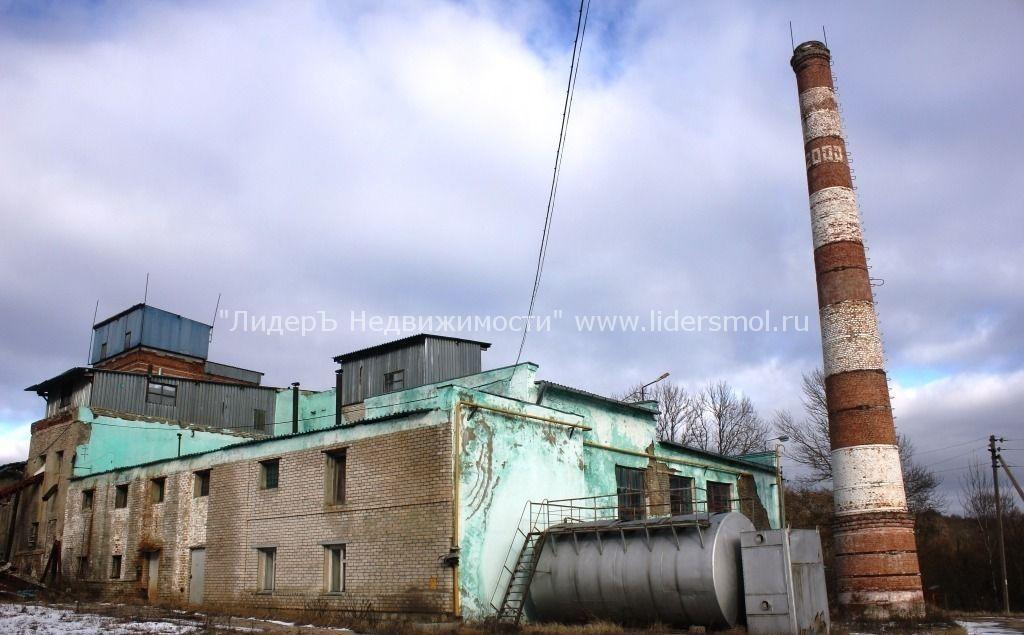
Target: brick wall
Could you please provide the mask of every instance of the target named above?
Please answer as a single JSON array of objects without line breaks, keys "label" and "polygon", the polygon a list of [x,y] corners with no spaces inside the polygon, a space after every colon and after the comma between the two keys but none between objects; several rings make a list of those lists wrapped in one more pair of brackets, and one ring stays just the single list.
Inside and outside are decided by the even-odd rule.
[{"label": "brick wall", "polygon": [[[160,556],[156,601],[168,605],[187,605],[191,547],[206,547],[204,605],[236,612],[289,610],[303,613],[370,610],[391,613],[442,614],[452,610],[452,574],[440,561],[451,546],[451,438],[446,424],[384,434],[333,446],[315,444],[307,449],[213,465],[209,497],[193,498],[193,472],[166,473],[165,502],[151,502],[149,476],[131,482],[128,508],[112,509],[116,475],[99,484],[98,479],[72,482],[64,556],[64,575],[82,592],[113,599],[142,598],[150,591],[145,555],[158,549]],[[346,496],[343,505],[328,504],[325,494],[326,450],[346,447]],[[346,590],[338,595],[325,593],[325,544],[346,544]],[[275,590],[271,593],[256,592],[258,547],[274,547],[277,551]],[[260,489],[259,460],[279,458],[280,476],[277,489]],[[111,555],[123,555],[123,581],[109,580]],[[80,513],[82,490],[95,486],[94,512]],[[89,555],[89,565],[84,576],[77,576],[78,556]]]}]

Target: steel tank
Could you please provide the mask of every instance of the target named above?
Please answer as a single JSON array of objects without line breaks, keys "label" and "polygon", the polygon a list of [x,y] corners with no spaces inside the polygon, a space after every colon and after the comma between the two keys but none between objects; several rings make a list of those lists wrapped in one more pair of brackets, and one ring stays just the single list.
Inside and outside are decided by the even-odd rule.
[{"label": "steel tank", "polygon": [[567,622],[603,619],[621,623],[662,623],[680,626],[732,627],[743,619],[742,577],[740,553],[740,533],[755,530],[750,520],[739,512],[729,512],[709,517],[679,516],[651,521],[604,521],[553,526],[545,534],[529,591],[526,613],[533,620]]}]

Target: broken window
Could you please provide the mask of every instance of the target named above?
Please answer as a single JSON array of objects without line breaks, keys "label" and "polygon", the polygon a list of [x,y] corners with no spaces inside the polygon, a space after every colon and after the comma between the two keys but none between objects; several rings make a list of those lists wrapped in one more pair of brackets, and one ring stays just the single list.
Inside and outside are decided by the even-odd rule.
[{"label": "broken window", "polygon": [[112,579],[117,579],[121,578],[122,572],[122,555],[113,555],[112,559],[110,577]]},{"label": "broken window", "polygon": [[275,574],[276,548],[261,548],[257,550],[259,555],[258,566],[258,572],[257,590],[261,592],[270,592],[274,590],[275,580]]},{"label": "broken window", "polygon": [[115,508],[123,508],[127,507],[128,492],[129,486],[128,484],[116,485],[114,505]]},{"label": "broken window", "polygon": [[325,545],[326,592],[330,593],[340,593],[345,591],[346,563],[346,546],[342,544],[335,545]]},{"label": "broken window", "polygon": [[634,520],[646,518],[644,470],[616,465],[615,469],[618,501],[618,516],[620,520]]},{"label": "broken window", "polygon": [[30,530],[28,536],[27,547],[36,547],[38,540],[39,526],[39,522],[33,522],[30,526]]},{"label": "broken window", "polygon": [[327,503],[336,505],[345,503],[347,456],[346,449],[340,449],[326,452],[326,475],[325,492]]},{"label": "broken window", "polygon": [[386,393],[404,389],[404,369],[393,371],[384,374],[384,392]]},{"label": "broken window", "polygon": [[277,489],[279,481],[279,459],[271,459],[260,462],[260,485],[261,489]]},{"label": "broken window", "polygon": [[253,414],[253,427],[255,431],[263,432],[266,431],[266,411],[263,409],[254,409]]},{"label": "broken window", "polygon": [[209,496],[211,470],[202,470],[194,473],[194,486],[193,495],[195,498]]},{"label": "broken window", "polygon": [[82,511],[88,511],[92,510],[93,506],[94,496],[94,489],[82,491],[82,505],[81,507]]},{"label": "broken window", "polygon": [[693,513],[693,478],[671,475],[669,477],[670,499],[671,515],[677,515],[689,514]]},{"label": "broken window", "polygon": [[176,402],[176,384],[158,381],[150,379],[147,385],[146,403],[162,405],[174,406]]},{"label": "broken window", "polygon": [[151,494],[151,501],[154,503],[161,503],[164,501],[165,493],[166,477],[161,477],[159,478],[155,478],[151,480],[150,488]]},{"label": "broken window", "polygon": [[707,509],[710,514],[727,512],[731,510],[731,497],[732,485],[728,483],[709,481],[707,483]]}]

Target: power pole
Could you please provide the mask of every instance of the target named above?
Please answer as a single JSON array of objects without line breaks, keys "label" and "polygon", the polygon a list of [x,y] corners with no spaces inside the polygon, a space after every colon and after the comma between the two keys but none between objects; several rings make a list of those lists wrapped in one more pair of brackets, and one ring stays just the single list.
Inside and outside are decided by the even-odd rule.
[{"label": "power pole", "polygon": [[[994,435],[990,435],[989,444],[989,451],[991,456],[995,505],[997,520],[997,536],[1000,554],[1001,578],[1004,613],[1009,615],[1010,609],[1007,580],[1007,573],[1001,501],[999,487],[999,472],[998,472],[1000,456],[996,447],[997,439]],[[1002,442],[1002,437],[997,441]]]}]

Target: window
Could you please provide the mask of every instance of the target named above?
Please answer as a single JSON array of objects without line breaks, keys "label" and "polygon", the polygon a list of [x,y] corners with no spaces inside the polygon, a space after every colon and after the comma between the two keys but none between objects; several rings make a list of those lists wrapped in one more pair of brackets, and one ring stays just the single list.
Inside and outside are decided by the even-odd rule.
[{"label": "window", "polygon": [[113,555],[112,559],[110,577],[112,579],[117,579],[121,578],[122,572],[122,555]]},{"label": "window", "polygon": [[261,489],[277,489],[279,481],[279,459],[271,459],[260,462],[260,485]]},{"label": "window", "polygon": [[266,431],[266,411],[263,409],[254,409],[253,414],[253,426],[254,430],[262,432]]},{"label": "window", "polygon": [[91,511],[93,507],[94,495],[94,490],[90,489],[82,492],[82,505],[81,507],[82,511]]},{"label": "window", "polygon": [[275,573],[276,548],[260,548],[258,551],[258,572],[257,590],[261,592],[270,592],[274,591]]},{"label": "window", "polygon": [[60,393],[59,403],[59,407],[62,408],[69,406],[71,402],[72,390],[69,388],[63,388]]},{"label": "window", "polygon": [[210,480],[211,470],[202,470],[194,473],[194,486],[193,495],[195,498],[209,496]]},{"label": "window", "polygon": [[671,513],[673,515],[693,514],[693,478],[671,475],[669,477],[669,493]]},{"label": "window", "polygon": [[103,359],[107,357],[107,342],[104,342],[101,344],[99,358]]},{"label": "window", "polygon": [[129,487],[128,484],[116,485],[114,505],[115,508],[123,508],[127,507],[128,491]]},{"label": "window", "polygon": [[147,385],[146,403],[174,406],[176,402],[176,390],[177,386],[175,384],[156,381],[150,379]]},{"label": "window", "polygon": [[34,522],[30,524],[30,529],[28,537],[28,547],[35,547],[38,541],[39,526],[39,522]]},{"label": "window", "polygon": [[644,470],[619,466],[615,467],[619,514],[619,520],[634,520],[646,518],[645,507],[645,497]]},{"label": "window", "polygon": [[326,475],[325,492],[327,503],[336,505],[345,503],[347,456],[345,448],[328,452],[326,452]]},{"label": "window", "polygon": [[731,484],[727,483],[707,481],[707,495],[708,499],[707,508],[709,513],[721,513],[731,511]]},{"label": "window", "polygon": [[325,545],[325,555],[326,591],[329,593],[340,593],[345,591],[346,563],[346,545],[338,544],[340,545]]},{"label": "window", "polygon": [[124,343],[123,350],[128,350],[131,346],[131,339],[132,333],[130,330],[125,332],[124,339]]},{"label": "window", "polygon": [[159,478],[155,478],[151,480],[150,485],[151,501],[154,503],[160,503],[164,502],[166,480],[163,476]]},{"label": "window", "polygon": [[55,455],[56,460],[55,463],[55,474],[58,478],[62,471],[63,463],[64,451],[57,451]]},{"label": "window", "polygon": [[384,378],[384,392],[391,392],[404,389],[404,369],[385,373]]},{"label": "window", "polygon": [[79,556],[78,558],[77,573],[78,577],[82,578],[86,577],[88,566],[88,556]]}]

